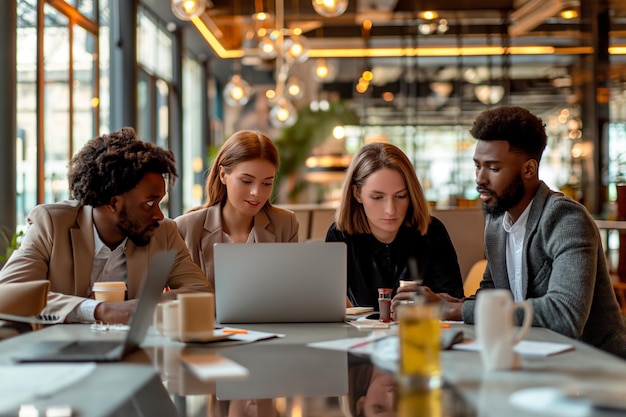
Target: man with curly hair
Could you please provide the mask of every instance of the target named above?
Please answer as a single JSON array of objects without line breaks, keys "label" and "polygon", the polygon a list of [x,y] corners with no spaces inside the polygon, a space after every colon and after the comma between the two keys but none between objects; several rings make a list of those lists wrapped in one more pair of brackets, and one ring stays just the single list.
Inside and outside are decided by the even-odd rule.
[{"label": "man with curly hair", "polygon": [[[584,206],[558,192],[551,190],[539,177],[539,164],[547,142],[545,127],[541,119],[520,107],[505,106],[484,111],[476,119],[470,132],[477,141],[474,156],[477,189],[486,215],[485,236],[485,254],[488,262],[479,291],[497,288],[510,290],[515,301],[528,300],[533,308],[533,325],[546,328],[592,345],[626,359],[626,328],[612,286],[598,229],[593,219]],[[449,318],[474,323],[475,296],[460,300],[443,296],[450,302]],[[521,323],[524,312],[518,311],[517,321]]]},{"label": "man with curly hair", "polygon": [[[19,250],[14,252],[0,273],[0,283],[17,282],[46,279],[51,282],[47,305],[42,314],[58,315],[67,322],[85,322],[128,323],[135,308],[137,293],[151,257],[159,252],[173,249],[177,254],[168,282],[171,292],[163,296],[173,298],[176,293],[194,291],[212,291],[207,279],[191,258],[174,222],[164,217],[159,205],[166,193],[166,179],[172,185],[177,175],[173,152],[138,139],[133,128],[124,128],[120,131],[103,135],[89,141],[71,160],[68,176],[71,193],[74,200],[37,206],[31,212],[28,219],[29,227]],[[100,302],[93,299],[92,284],[98,281],[126,281],[128,300],[122,302]]]}]

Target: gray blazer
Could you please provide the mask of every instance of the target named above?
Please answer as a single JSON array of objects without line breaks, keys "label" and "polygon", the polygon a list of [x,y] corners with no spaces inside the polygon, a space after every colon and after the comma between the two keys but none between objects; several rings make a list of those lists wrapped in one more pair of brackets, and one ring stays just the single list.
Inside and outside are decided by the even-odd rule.
[{"label": "gray blazer", "polygon": [[[522,288],[524,299],[528,299],[534,309],[533,325],[547,328],[570,337],[575,338],[626,359],[626,326],[613,290],[599,233],[594,221],[584,206],[558,192],[552,191],[542,181],[531,204],[524,242]],[[502,216],[487,216],[485,230],[485,251],[488,264],[478,291],[489,288],[510,289],[506,263],[506,245],[507,235],[502,226]],[[463,319],[467,323],[474,323],[475,298],[471,297],[465,301],[462,310]],[[521,322],[523,312],[519,311],[517,319]]]},{"label": "gray blazer", "polygon": [[[213,244],[223,242],[223,234],[221,214],[221,208],[219,204],[210,207],[187,213],[175,219],[182,237],[190,251],[192,261],[199,265],[207,277],[212,288],[214,288],[214,273]],[[297,242],[299,225],[294,212],[275,207],[264,208],[254,217],[254,232],[258,242]]]}]

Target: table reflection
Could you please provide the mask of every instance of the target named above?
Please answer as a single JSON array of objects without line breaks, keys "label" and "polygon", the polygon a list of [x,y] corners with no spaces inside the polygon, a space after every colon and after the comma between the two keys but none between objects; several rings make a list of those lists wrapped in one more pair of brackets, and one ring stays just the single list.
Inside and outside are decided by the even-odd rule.
[{"label": "table reflection", "polygon": [[182,355],[206,354],[206,350],[201,347],[179,346],[156,346],[148,352],[158,369],[163,383],[172,396],[181,416],[236,417],[323,416],[352,417],[463,417],[476,415],[474,408],[467,402],[450,386],[445,383],[442,389],[412,392],[398,387],[394,374],[374,366],[368,357],[355,355],[340,351],[317,349],[301,345],[270,345],[254,344],[223,348],[213,351],[246,367],[250,372],[248,377],[199,380],[181,360]]}]

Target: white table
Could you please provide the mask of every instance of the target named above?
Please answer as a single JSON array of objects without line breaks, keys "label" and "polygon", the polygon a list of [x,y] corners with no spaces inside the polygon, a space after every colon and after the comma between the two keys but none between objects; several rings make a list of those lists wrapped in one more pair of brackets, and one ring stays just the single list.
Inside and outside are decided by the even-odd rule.
[{"label": "white table", "polygon": [[[302,416],[325,415],[342,416],[337,399],[347,394],[345,361],[346,353],[306,347],[311,342],[366,336],[370,333],[343,323],[321,324],[255,324],[236,326],[254,330],[281,333],[287,337],[234,346],[214,345],[188,346],[163,340],[155,342],[154,335],[142,350],[130,355],[122,363],[98,365],[96,372],[71,390],[53,397],[32,401],[37,405],[70,404],[80,416],[118,416],[121,410],[142,409],[145,415],[172,415],[173,406],[164,387],[166,386],[181,416],[198,415],[198,402],[206,402],[218,394],[245,397],[264,390],[280,392],[281,404],[291,406],[297,403]],[[455,387],[464,399],[455,415],[535,417],[539,414],[515,408],[509,401],[510,395],[519,390],[534,387],[557,387],[582,381],[601,387],[626,387],[626,361],[579,342],[541,328],[532,328],[526,339],[533,340],[572,343],[576,350],[548,357],[523,358],[521,370],[484,373],[478,352],[442,351],[443,378]],[[179,360],[181,352],[190,353],[217,352],[245,362],[251,373],[250,378],[230,381],[199,381]],[[0,364],[9,364],[11,352],[39,340],[73,338],[120,338],[119,334],[95,334],[85,325],[59,325],[0,342]],[[461,328],[468,337],[473,337],[473,326],[453,325]],[[608,414],[593,410],[590,416],[604,416]],[[200,414],[210,416],[214,415],[204,410]],[[544,414],[554,416],[549,409]],[[296,359],[301,365],[294,366]]]}]

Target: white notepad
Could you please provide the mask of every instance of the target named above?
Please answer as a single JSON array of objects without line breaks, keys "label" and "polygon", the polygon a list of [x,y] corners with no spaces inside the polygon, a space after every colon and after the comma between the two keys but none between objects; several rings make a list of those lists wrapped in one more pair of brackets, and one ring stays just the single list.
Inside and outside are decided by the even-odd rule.
[{"label": "white notepad", "polygon": [[[513,348],[517,353],[523,356],[549,356],[573,350],[575,349],[573,345],[569,344],[549,342],[522,340]],[[457,350],[476,351],[480,351],[480,346],[475,339],[453,345],[453,349]]]}]

